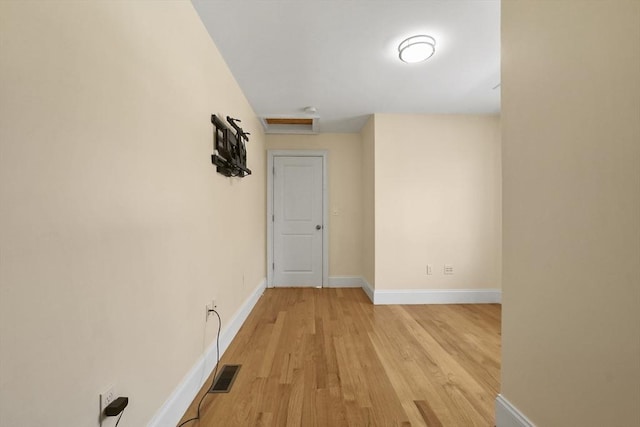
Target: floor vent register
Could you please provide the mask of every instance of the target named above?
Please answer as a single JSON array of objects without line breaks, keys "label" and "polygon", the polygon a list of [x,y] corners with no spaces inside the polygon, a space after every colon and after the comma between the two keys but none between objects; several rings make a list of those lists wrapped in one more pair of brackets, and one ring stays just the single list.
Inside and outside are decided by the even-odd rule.
[{"label": "floor vent register", "polygon": [[225,393],[229,392],[231,388],[239,370],[242,365],[223,365],[221,370],[214,382],[209,392],[212,393]]}]

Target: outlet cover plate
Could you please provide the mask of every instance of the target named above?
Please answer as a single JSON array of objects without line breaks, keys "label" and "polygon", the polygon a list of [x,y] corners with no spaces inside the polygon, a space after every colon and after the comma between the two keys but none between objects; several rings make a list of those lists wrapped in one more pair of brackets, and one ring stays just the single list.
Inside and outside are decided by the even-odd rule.
[{"label": "outlet cover plate", "polygon": [[209,321],[208,320],[211,314],[211,310],[213,309],[213,306],[211,302],[209,303],[207,303],[205,307],[206,312],[205,313],[205,321]]},{"label": "outlet cover plate", "polygon": [[104,412],[104,409],[110,404],[117,398],[116,390],[114,385],[110,385],[104,392],[100,394],[100,412],[101,416]]},{"label": "outlet cover plate", "polygon": [[212,310],[216,310],[217,308],[216,300],[214,299],[213,299],[207,304],[206,305],[206,319],[204,320],[208,321],[209,317],[213,315],[213,314]]}]

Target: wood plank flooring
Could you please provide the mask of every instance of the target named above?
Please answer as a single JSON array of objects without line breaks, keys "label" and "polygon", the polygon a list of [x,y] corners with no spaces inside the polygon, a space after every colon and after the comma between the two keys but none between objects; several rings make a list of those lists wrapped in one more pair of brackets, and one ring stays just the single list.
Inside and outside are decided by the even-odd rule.
[{"label": "wood plank flooring", "polygon": [[[498,304],[475,305],[415,305],[373,306],[361,289],[284,288],[266,290],[219,363],[243,365],[229,394],[208,394],[201,407],[201,420],[189,423],[188,426],[206,427],[221,426],[397,426],[462,427],[494,425],[494,400],[499,390],[501,331],[501,308]],[[212,381],[210,377],[182,420],[195,416],[197,403]]]}]

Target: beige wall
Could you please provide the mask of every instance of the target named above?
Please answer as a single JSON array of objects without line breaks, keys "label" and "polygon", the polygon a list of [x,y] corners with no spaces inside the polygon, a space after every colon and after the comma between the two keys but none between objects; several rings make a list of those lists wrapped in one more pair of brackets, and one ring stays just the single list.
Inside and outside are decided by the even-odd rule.
[{"label": "beige wall", "polygon": [[547,427],[582,426],[640,426],[640,1],[504,1],[502,5],[502,115],[504,215],[504,258],[502,395],[538,425]]},{"label": "beige wall", "polygon": [[[501,285],[501,178],[499,120],[497,116],[443,115],[407,115],[375,114],[375,271],[376,289],[499,289]],[[444,264],[453,264],[454,275],[443,275]],[[433,275],[426,275],[426,264],[433,265]]]},{"label": "beige wall", "polygon": [[329,198],[329,276],[362,276],[362,270],[362,163],[362,146],[359,134],[280,135],[271,134],[266,137],[268,150],[328,150]]},{"label": "beige wall", "polygon": [[[145,426],[215,337],[216,322],[204,323],[204,304],[216,296],[224,325],[265,276],[265,151],[260,125],[189,2],[4,2],[0,2],[0,340],[0,426],[98,426],[98,395],[111,383],[131,399],[121,425]],[[211,112],[238,117],[252,134],[247,161],[254,174],[242,180],[221,177],[211,164],[212,137]]]},{"label": "beige wall", "polygon": [[363,261],[363,276],[369,285],[375,289],[375,156],[375,135],[374,131],[375,123],[375,116],[372,114],[361,131],[362,145],[363,153],[362,157],[363,185],[362,191],[363,197],[363,217],[362,221],[363,231],[363,247],[362,251]]}]

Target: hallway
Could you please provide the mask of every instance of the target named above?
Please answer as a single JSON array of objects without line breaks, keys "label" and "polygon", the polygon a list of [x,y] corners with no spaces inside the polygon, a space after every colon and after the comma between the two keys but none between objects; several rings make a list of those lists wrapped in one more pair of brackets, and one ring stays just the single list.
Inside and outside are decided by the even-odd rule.
[{"label": "hallway", "polygon": [[[237,377],[229,394],[208,394],[201,406],[202,420],[191,422],[186,426],[253,426],[257,425],[324,426],[494,426],[494,400],[499,390],[501,305],[403,305],[373,306],[361,289],[284,288],[266,290],[219,364],[242,364]],[[197,404],[203,396],[200,392],[182,420],[195,416]]]}]

